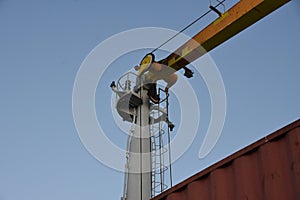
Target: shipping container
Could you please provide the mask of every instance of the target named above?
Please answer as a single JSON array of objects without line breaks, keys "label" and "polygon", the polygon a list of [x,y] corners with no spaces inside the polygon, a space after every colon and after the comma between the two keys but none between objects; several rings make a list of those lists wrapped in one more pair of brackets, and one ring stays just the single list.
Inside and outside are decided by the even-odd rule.
[{"label": "shipping container", "polygon": [[155,197],[151,200],[300,200],[300,118],[298,120],[263,138],[215,164],[189,178]]}]

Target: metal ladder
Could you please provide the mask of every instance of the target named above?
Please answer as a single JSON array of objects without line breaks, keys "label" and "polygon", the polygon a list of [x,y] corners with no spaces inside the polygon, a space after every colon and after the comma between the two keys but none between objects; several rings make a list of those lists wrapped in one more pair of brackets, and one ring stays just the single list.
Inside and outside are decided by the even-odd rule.
[{"label": "metal ladder", "polygon": [[[152,165],[152,174],[151,172],[152,180],[152,187],[151,196],[153,197],[159,194],[167,189],[172,186],[171,163],[170,140],[170,136],[168,114],[168,96],[164,92],[165,98],[162,99],[159,104],[151,106],[150,117],[150,125],[151,143]],[[161,96],[162,89],[159,89],[159,96]],[[167,143],[165,142],[167,139]]]}]

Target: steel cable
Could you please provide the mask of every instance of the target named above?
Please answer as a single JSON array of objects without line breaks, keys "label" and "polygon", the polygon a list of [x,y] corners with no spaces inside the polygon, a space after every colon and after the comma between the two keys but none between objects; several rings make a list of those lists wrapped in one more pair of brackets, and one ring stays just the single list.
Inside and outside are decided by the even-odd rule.
[{"label": "steel cable", "polygon": [[[167,43],[176,37],[190,27],[201,19],[207,15],[212,11],[214,10],[209,9],[211,10],[209,10],[195,20],[189,24],[181,30],[167,40],[159,46],[150,52],[153,53],[159,49]],[[222,4],[223,6],[223,3],[227,0],[222,0],[224,1],[220,1],[215,7],[215,8]]]}]

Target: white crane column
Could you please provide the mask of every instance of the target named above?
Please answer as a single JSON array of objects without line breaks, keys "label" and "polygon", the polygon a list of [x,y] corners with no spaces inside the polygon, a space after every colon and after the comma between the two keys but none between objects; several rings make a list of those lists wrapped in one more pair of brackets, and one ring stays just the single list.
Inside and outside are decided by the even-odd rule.
[{"label": "white crane column", "polygon": [[147,96],[147,90],[142,87],[138,94],[142,98],[143,103],[137,107],[137,113],[136,122],[137,126],[132,138],[129,150],[128,167],[128,183],[127,196],[126,200],[149,200],[151,197],[151,147],[149,123],[150,107],[148,94]]}]

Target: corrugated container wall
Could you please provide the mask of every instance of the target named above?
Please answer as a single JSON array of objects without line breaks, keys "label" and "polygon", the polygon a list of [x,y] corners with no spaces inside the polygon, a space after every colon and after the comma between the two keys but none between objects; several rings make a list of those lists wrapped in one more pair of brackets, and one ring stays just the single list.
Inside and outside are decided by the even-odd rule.
[{"label": "corrugated container wall", "polygon": [[291,124],[267,136],[204,170],[155,197],[151,200],[300,200],[300,119]]}]

